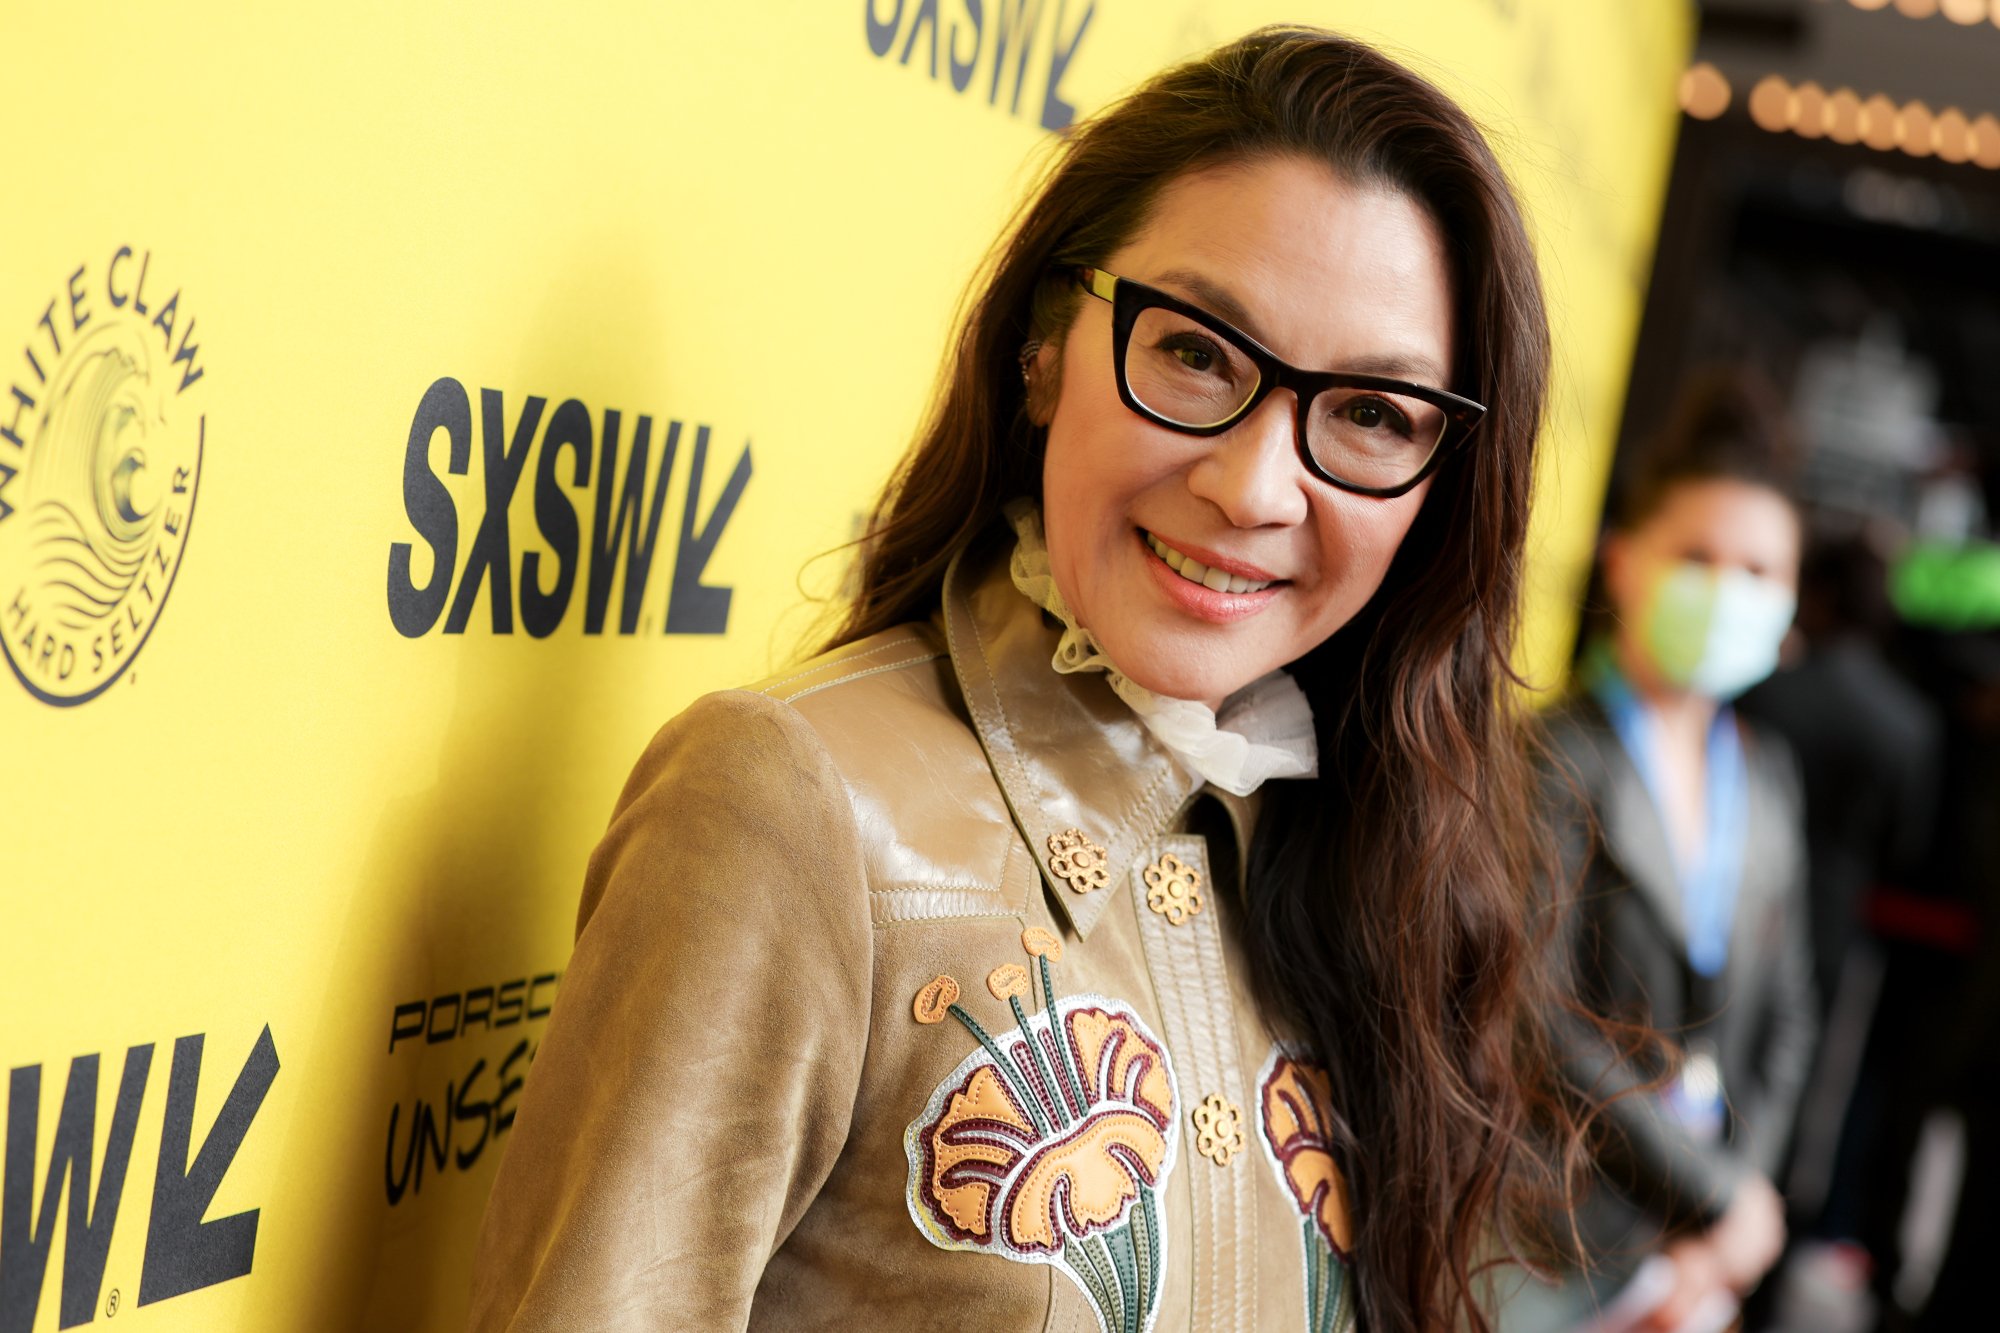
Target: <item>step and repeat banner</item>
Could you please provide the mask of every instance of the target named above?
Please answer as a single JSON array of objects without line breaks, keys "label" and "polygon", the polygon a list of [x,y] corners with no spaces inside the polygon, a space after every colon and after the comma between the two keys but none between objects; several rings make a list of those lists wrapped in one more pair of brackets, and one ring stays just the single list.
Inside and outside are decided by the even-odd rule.
[{"label": "step and repeat banner", "polygon": [[462,1323],[475,1226],[564,974],[580,872],[629,767],[655,728],[699,693],[760,677],[796,652],[847,569],[837,556],[915,426],[964,282],[1062,128],[1163,65],[1272,20],[1316,21],[1382,42],[1437,78],[1489,124],[1530,203],[1556,309],[1561,369],[1539,532],[1531,661],[1559,661],[1617,417],[1674,129],[1672,86],[1691,36],[1683,0],[1580,6],[1561,1],[832,0],[558,5],[12,5],[0,25],[8,72],[7,191],[0,246],[0,1062],[6,1073],[0,1228],[0,1329],[451,1329]]}]

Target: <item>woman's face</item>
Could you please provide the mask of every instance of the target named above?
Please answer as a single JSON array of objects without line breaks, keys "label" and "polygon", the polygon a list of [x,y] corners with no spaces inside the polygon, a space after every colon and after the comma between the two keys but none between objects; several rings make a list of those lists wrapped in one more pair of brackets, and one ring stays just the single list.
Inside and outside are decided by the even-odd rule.
[{"label": "woman's face", "polygon": [[1649,693],[1686,693],[1712,699],[1729,699],[1771,672],[1795,606],[1801,536],[1798,518],[1786,499],[1768,487],[1739,479],[1687,480],[1669,489],[1655,513],[1630,530],[1607,536],[1603,552],[1606,593],[1617,615],[1619,659],[1628,675]]},{"label": "woman's face", "polygon": [[1799,522],[1787,499],[1768,487],[1732,478],[1688,480],[1670,488],[1653,514],[1629,532],[1608,534],[1603,551],[1606,592],[1623,625],[1639,625],[1656,584],[1668,571],[1681,564],[1696,564],[1719,572],[1735,570],[1772,583],[1791,593],[1796,594],[1801,540]]},{"label": "woman's face", "polygon": [[[1303,655],[1345,624],[1374,594],[1428,492],[1429,480],[1393,500],[1354,495],[1308,474],[1295,445],[1296,398],[1281,388],[1226,433],[1204,438],[1175,432],[1139,417],[1120,401],[1113,364],[1111,305],[1087,297],[1059,349],[1042,349],[1037,374],[1060,355],[1060,391],[1049,418],[1042,503],[1053,575],[1067,603],[1126,675],[1154,692],[1211,704]],[[1295,366],[1329,371],[1366,370],[1442,389],[1451,385],[1452,296],[1442,239],[1431,217],[1407,196],[1384,187],[1355,185],[1314,162],[1288,156],[1191,173],[1166,188],[1145,228],[1102,266],[1112,274],[1162,289],[1230,321]],[[1203,565],[1267,586],[1241,592],[1215,591],[1185,578],[1152,549],[1149,538]]]}]

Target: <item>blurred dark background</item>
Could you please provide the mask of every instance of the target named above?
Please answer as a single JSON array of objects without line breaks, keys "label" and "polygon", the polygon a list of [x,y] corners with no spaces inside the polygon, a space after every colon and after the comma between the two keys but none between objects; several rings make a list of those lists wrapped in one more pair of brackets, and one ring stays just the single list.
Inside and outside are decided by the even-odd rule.
[{"label": "blurred dark background", "polygon": [[1993,544],[2000,505],[2000,0],[1707,0],[1681,95],[1683,118],[1613,474],[1628,477],[1689,377],[1717,364],[1753,369],[1787,408],[1808,536],[1798,622],[1782,671],[1743,703],[1788,734],[1803,761],[1812,865],[1813,931],[1826,1035],[1785,1185],[1794,1239],[1786,1262],[1754,1303],[1748,1326],[1829,1333],[1877,1328],[1978,1329],[2000,1326],[1977,1279],[2000,1226],[1982,1205],[2000,1168],[2000,549]]}]

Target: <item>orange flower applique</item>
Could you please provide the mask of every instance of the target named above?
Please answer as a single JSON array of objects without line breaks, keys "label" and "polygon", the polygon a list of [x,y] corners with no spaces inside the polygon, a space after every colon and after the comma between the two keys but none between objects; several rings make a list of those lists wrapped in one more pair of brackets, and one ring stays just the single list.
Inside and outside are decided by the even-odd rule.
[{"label": "orange flower applique", "polygon": [[994,969],[987,978],[988,989],[996,999],[1008,1000],[1032,993],[1032,984],[1027,970],[1019,964],[1008,963]]},{"label": "orange flower applique", "polygon": [[1356,1309],[1346,1261],[1352,1242],[1351,1209],[1347,1186],[1332,1149],[1332,1103],[1330,1081],[1324,1068],[1293,1057],[1281,1048],[1274,1048],[1258,1081],[1258,1134],[1279,1182],[1300,1212],[1305,1276],[1306,1327],[1312,1333],[1350,1333],[1356,1323]]},{"label": "orange flower applique", "polygon": [[913,1000],[912,1011],[917,1022],[925,1024],[941,1023],[948,1015],[949,1007],[960,998],[960,988],[958,982],[948,974],[941,974],[919,990]]},{"label": "orange flower applique", "polygon": [[1021,1000],[1034,998],[1034,984],[1015,985],[1016,964],[997,969],[989,988],[1007,1002],[1016,1025],[992,1035],[959,1003],[948,1008],[978,1046],[940,1084],[904,1137],[909,1170],[907,1206],[919,1229],[940,1248],[972,1251],[1059,1268],[1085,1292],[1107,1333],[1149,1333],[1157,1316],[1166,1252],[1161,1193],[1176,1160],[1179,1116],[1176,1086],[1165,1048],[1128,1004],[1096,996],[1054,997],[1048,949],[1037,954],[1042,1010],[1030,1016]]},{"label": "orange flower applique", "polygon": [[1024,950],[1033,957],[1047,957],[1051,963],[1060,963],[1064,954],[1062,940],[1053,932],[1043,927],[1030,927],[1022,932],[1021,940]]}]

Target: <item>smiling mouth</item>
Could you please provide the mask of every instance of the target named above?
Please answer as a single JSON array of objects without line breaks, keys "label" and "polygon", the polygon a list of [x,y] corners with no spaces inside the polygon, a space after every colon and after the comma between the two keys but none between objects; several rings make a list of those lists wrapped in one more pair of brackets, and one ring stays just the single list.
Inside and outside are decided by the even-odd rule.
[{"label": "smiling mouth", "polygon": [[1142,529],[1141,533],[1149,549],[1181,578],[1218,593],[1243,594],[1259,592],[1283,580],[1253,580],[1208,566],[1166,544],[1153,534]]}]

